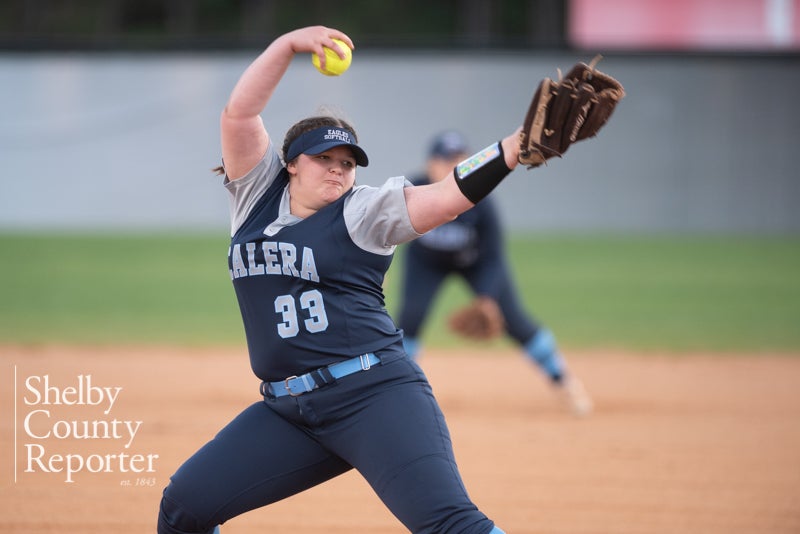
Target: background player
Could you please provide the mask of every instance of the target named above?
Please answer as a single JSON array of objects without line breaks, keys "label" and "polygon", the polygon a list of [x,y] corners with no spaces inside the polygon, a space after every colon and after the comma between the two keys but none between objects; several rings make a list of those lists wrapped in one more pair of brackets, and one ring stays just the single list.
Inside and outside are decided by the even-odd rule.
[{"label": "background player", "polygon": [[319,26],[300,29],[278,37],[245,71],[234,88],[221,117],[221,138],[226,186],[231,198],[231,239],[229,268],[244,324],[252,370],[261,382],[262,399],[244,410],[176,471],[162,497],[157,526],[160,534],[208,533],[232,517],[298,493],[356,468],[391,511],[413,533],[502,533],[469,499],[456,464],[446,423],[422,370],[404,353],[401,334],[386,310],[381,286],[396,246],[456,217],[486,196],[517,165],[520,152],[519,129],[480,152],[458,176],[416,188],[401,177],[388,180],[382,187],[354,186],[357,166],[367,166],[368,159],[349,123],[328,115],[301,120],[288,130],[281,148],[269,135],[260,116],[296,53],[324,55],[323,47],[337,49],[333,37],[353,44],[343,32]]},{"label": "background player", "polygon": [[[523,309],[507,263],[502,230],[496,209],[490,198],[486,198],[451,222],[436,228],[406,246],[403,264],[401,297],[397,318],[398,327],[404,331],[404,344],[406,352],[414,359],[420,351],[420,338],[424,322],[441,285],[449,275],[461,276],[476,295],[491,297],[496,301],[502,313],[507,334],[517,342],[531,361],[538,366],[575,414],[586,415],[592,411],[592,402],[581,383],[567,368],[551,331],[541,325]],[[414,184],[435,183],[446,178],[457,164],[469,156],[470,148],[464,136],[456,131],[446,131],[435,137],[430,145],[424,175],[414,178]]]}]

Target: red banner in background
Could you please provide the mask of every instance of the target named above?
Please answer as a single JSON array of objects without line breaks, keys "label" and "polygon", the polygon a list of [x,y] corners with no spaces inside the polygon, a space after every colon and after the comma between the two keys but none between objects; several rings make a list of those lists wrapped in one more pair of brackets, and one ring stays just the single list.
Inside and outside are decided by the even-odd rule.
[{"label": "red banner in background", "polygon": [[800,50],[800,0],[570,0],[568,24],[568,39],[572,45],[581,48],[603,48],[657,50]]}]

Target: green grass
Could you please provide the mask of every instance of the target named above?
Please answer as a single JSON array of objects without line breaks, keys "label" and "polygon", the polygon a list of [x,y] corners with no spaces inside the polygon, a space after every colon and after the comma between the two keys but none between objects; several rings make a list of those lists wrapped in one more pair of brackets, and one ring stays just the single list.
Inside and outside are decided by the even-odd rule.
[{"label": "green grass", "polygon": [[39,343],[43,342],[94,343],[176,343],[194,345],[239,343],[243,332],[226,265],[228,239],[224,236],[78,236],[77,235],[0,235],[0,298],[0,342]]},{"label": "green grass", "polygon": [[[574,348],[629,348],[639,350],[764,352],[769,351],[800,352],[800,239],[777,237],[560,236],[516,235],[509,240],[510,261],[521,296],[531,314],[555,331],[562,346]],[[226,264],[227,240],[226,235],[84,236],[61,234],[0,234],[0,343],[147,344],[224,345],[244,343],[241,323]],[[462,283],[454,278],[445,285],[437,300],[423,337],[428,346],[453,346],[461,342],[446,331],[444,316],[469,298]],[[387,306],[394,312],[400,275],[398,257],[386,280]]]},{"label": "green grass", "polygon": [[[598,347],[680,351],[702,350],[747,352],[778,351],[800,352],[800,240],[795,238],[705,237],[514,236],[509,242],[509,254],[517,285],[528,310],[542,323],[552,328],[563,345],[586,348]],[[434,344],[452,345],[460,341],[446,332],[444,317],[455,307],[466,302],[463,282],[450,280],[439,296],[423,338]],[[399,272],[388,281],[396,283]]]}]

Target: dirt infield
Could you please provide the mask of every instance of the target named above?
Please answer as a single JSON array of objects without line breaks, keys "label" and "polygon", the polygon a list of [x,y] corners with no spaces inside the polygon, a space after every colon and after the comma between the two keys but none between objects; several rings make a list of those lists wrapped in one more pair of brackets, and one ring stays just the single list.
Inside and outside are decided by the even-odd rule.
[{"label": "dirt infield", "polygon": [[[430,378],[449,423],[464,478],[475,502],[508,533],[800,533],[800,358],[774,355],[752,357],[647,355],[581,352],[568,357],[594,397],[597,411],[589,418],[577,419],[563,409],[539,374],[521,357],[511,351],[493,355],[464,351],[425,353],[420,361]],[[173,470],[240,410],[257,399],[258,382],[249,372],[244,351],[135,348],[0,347],[2,416],[2,462],[0,484],[0,533],[153,533],[160,494]],[[228,522],[223,533],[405,533],[357,474],[351,473],[298,496]],[[77,439],[83,421],[94,422],[95,439]],[[67,474],[69,462],[84,469]]]}]

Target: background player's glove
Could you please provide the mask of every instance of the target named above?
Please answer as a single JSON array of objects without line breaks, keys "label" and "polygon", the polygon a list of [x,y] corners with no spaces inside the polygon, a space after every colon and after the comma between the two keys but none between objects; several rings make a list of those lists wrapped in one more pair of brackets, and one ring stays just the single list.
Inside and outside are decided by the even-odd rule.
[{"label": "background player's glove", "polygon": [[560,157],[572,143],[594,136],[607,121],[618,103],[625,95],[622,85],[615,79],[595,69],[595,64],[602,58],[598,55],[590,64],[578,63],[562,78],[557,82],[547,78],[540,82],[527,112],[520,136],[520,147],[519,162],[531,168],[542,164],[552,157]]},{"label": "background player's glove", "polygon": [[452,331],[466,338],[486,340],[499,336],[504,330],[504,322],[502,314],[496,302],[491,297],[481,296],[476,298],[468,305],[453,312],[448,319],[448,324]]}]

